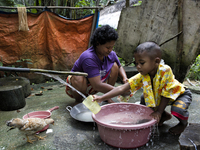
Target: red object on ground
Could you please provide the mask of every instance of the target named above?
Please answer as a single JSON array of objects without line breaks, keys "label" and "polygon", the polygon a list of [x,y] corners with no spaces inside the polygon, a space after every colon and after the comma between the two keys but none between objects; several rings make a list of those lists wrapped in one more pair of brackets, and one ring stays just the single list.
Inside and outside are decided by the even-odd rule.
[{"label": "red object on ground", "polygon": [[[31,112],[23,116],[23,119],[32,118],[45,118],[43,119],[51,118],[51,112],[54,110],[59,109],[59,106],[56,106],[46,111],[37,111]],[[44,130],[48,129],[49,125],[45,126],[42,130],[38,131],[39,132],[46,131]]]}]

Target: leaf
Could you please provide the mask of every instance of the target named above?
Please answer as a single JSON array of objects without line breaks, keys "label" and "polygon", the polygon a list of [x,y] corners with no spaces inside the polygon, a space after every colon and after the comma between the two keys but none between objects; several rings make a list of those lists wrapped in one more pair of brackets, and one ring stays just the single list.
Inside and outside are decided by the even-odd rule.
[{"label": "leaf", "polygon": [[138,1],[137,3],[132,5],[133,6],[140,6],[142,3],[142,1]]},{"label": "leaf", "polygon": [[31,62],[26,62],[26,64],[34,64]]},{"label": "leaf", "polygon": [[27,61],[33,61],[30,59],[24,59]]}]

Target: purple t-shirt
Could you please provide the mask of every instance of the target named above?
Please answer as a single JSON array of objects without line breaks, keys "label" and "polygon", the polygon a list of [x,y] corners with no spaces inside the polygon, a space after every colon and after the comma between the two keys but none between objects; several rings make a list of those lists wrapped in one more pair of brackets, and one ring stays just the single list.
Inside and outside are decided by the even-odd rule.
[{"label": "purple t-shirt", "polygon": [[100,75],[101,77],[101,79],[109,72],[112,67],[115,61],[118,65],[118,66],[122,66],[121,65],[115,52],[113,51],[106,57],[105,55],[104,58],[104,62],[101,61],[98,57],[95,51],[93,46],[92,46],[81,54],[80,56],[76,61],[71,71],[76,72],[83,72],[88,73],[87,79],[88,78],[90,78],[95,77]]}]

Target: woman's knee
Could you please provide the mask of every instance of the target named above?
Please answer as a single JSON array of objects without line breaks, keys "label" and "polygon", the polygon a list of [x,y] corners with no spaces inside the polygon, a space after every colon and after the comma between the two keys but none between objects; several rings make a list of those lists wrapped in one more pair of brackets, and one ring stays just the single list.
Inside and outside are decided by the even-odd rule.
[{"label": "woman's knee", "polygon": [[119,71],[119,67],[115,61],[111,69],[111,75],[115,75],[118,76]]},{"label": "woman's knee", "polygon": [[119,68],[116,62],[115,62],[112,67],[111,70],[107,83],[111,85],[114,85],[118,77],[119,69]]},{"label": "woman's knee", "polygon": [[119,67],[117,63],[115,61],[112,67],[113,70],[119,71]]},{"label": "woman's knee", "polygon": [[72,86],[78,90],[82,89],[87,87],[87,79],[85,77],[81,76],[73,76],[71,79]]}]

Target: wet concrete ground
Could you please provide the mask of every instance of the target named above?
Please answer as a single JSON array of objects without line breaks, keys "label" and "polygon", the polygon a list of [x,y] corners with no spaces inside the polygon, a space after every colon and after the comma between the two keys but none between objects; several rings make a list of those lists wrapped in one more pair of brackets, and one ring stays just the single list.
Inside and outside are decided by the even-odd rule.
[{"label": "wet concrete ground", "polygon": [[[120,149],[108,145],[104,143],[101,139],[99,135],[98,129],[95,123],[91,123],[81,122],[76,120],[71,117],[69,112],[66,109],[67,106],[75,106],[75,101],[65,94],[65,86],[64,86],[58,82],[53,82],[49,83],[33,85],[32,95],[26,98],[26,106],[20,110],[10,111],[0,111],[0,150],[94,150],[118,150]],[[55,124],[48,127],[54,131],[50,133],[43,132],[38,135],[43,136],[47,135],[47,137],[43,140],[36,141],[32,144],[26,142],[26,137],[20,134],[18,129],[12,130],[8,132],[6,131],[9,129],[6,125],[6,121],[17,117],[22,118],[26,114],[33,111],[48,110],[55,106],[59,106],[59,109],[52,111],[52,115],[51,118],[55,119]],[[168,129],[178,123],[174,116],[171,120],[165,122],[163,126],[158,128],[159,136],[156,136],[153,138],[145,145],[135,149],[140,150],[176,150],[180,149],[179,142],[178,143],[179,136],[175,136],[168,133]],[[200,113],[199,109],[200,107],[199,99],[199,95],[193,92],[193,101],[189,109],[190,114],[189,121],[191,123],[200,123],[199,119]],[[129,102],[132,103],[139,101],[142,90],[139,90]],[[43,95],[39,96],[33,94],[38,93],[43,90]],[[166,111],[170,112],[170,107],[168,106]],[[112,99],[117,102],[116,98]],[[117,87],[119,84],[116,84]]]}]

